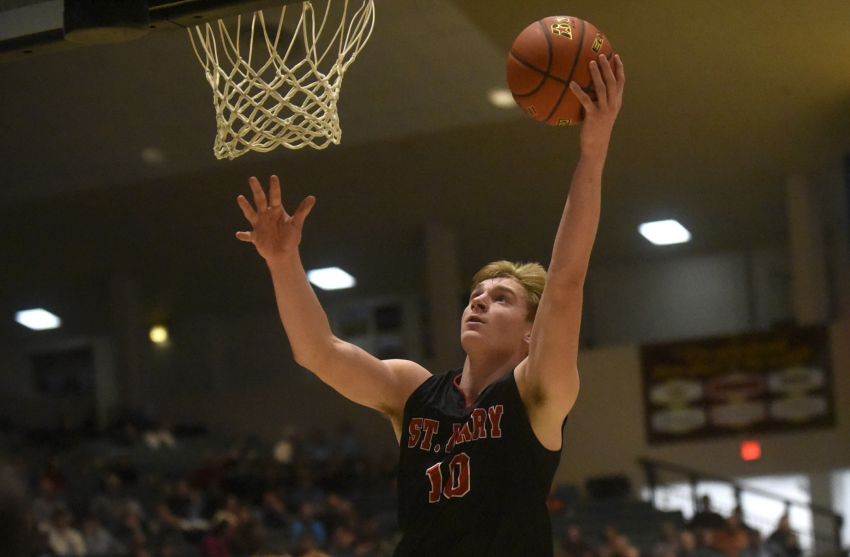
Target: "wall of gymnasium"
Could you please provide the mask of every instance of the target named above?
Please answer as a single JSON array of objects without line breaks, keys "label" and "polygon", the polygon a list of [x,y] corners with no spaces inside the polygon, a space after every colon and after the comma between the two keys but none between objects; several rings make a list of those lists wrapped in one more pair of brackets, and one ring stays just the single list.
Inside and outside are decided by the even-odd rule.
[{"label": "wall of gymnasium", "polygon": [[[764,459],[743,467],[738,455],[738,439],[681,443],[665,446],[649,446],[644,431],[639,343],[745,332],[790,319],[782,250],[768,250],[754,254],[729,253],[672,260],[668,262],[597,269],[588,288],[584,335],[594,346],[580,352],[582,391],[566,430],[565,450],[558,480],[578,482],[595,475],[626,474],[636,483],[643,481],[636,457],[655,457],[698,468],[706,468],[706,455],[711,455],[709,471],[727,475],[767,475],[816,468],[850,467],[850,322],[845,316],[832,325],[833,370],[838,421],[836,429],[792,434],[775,434],[763,437]],[[346,400],[294,362],[275,311],[270,307],[268,313],[244,315],[197,315],[172,325],[172,344],[165,349],[149,348],[140,365],[145,379],[141,386],[150,412],[181,422],[206,422],[212,429],[234,434],[253,434],[273,440],[290,424],[307,433],[314,428],[332,428],[342,421],[351,421],[372,452],[395,452],[394,436],[387,420]],[[4,369],[1,396],[4,410],[26,420],[51,421],[61,409],[34,393],[24,355],[13,346],[0,351]],[[752,284],[761,275],[764,287],[753,290]],[[694,288],[694,277],[699,277],[701,288]],[[759,298],[755,302],[750,298],[757,289]]]},{"label": "wall of gymnasium", "polygon": [[[761,330],[794,320],[792,260],[785,245],[744,252],[705,254],[692,257],[593,268],[587,287],[583,336],[585,347],[580,356],[582,392],[567,428],[563,460],[557,480],[579,482],[592,475],[627,474],[637,485],[643,481],[636,457],[654,457],[726,475],[759,475],[850,467],[850,249],[846,238],[846,214],[833,215],[845,233],[832,238],[829,255],[833,312],[830,316],[837,425],[832,429],[790,434],[772,434],[763,437],[764,459],[744,466],[738,457],[738,439],[681,443],[664,446],[649,446],[644,433],[639,352],[640,343],[699,338]],[[172,325],[173,343],[162,351],[149,346],[134,353],[132,367],[138,371],[133,388],[147,410],[177,422],[204,422],[214,429],[236,434],[257,434],[272,441],[290,423],[305,432],[317,426],[328,430],[343,420],[352,422],[369,449],[377,455],[396,451],[392,430],[387,420],[342,398],[294,363],[273,306],[266,313],[246,315],[194,315]],[[3,413],[20,423],[54,424],[64,411],[34,391],[26,352],[37,347],[0,346],[0,362],[3,372],[0,393]],[[117,402],[129,385],[116,370],[122,367],[122,354],[111,354],[105,338],[88,339],[100,346],[99,397],[105,406]],[[825,204],[836,210],[846,206],[846,199]]]}]

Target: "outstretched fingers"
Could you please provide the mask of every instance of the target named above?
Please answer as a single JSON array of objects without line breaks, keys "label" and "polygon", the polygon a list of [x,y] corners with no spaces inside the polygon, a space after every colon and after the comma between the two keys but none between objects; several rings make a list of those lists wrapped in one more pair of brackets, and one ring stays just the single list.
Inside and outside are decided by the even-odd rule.
[{"label": "outstretched fingers", "polygon": [[282,195],[281,190],[280,181],[277,175],[273,175],[270,177],[269,198],[269,208],[275,208],[282,207]]},{"label": "outstretched fingers", "polygon": [[297,208],[292,218],[297,227],[300,229],[302,228],[305,220],[316,204],[316,198],[311,195],[303,199]]},{"label": "outstretched fingers", "polygon": [[237,203],[246,219],[252,226],[256,224],[257,218],[257,213],[248,201],[244,196],[240,194],[237,198]]},{"label": "outstretched fingers", "polygon": [[253,194],[256,211],[259,212],[263,211],[267,208],[268,204],[265,193],[259,181],[256,177],[252,176],[249,179],[249,185]]},{"label": "outstretched fingers", "polygon": [[237,196],[237,202],[244,216],[254,230],[248,231],[237,231],[235,235],[238,240],[249,243],[254,243],[258,250],[268,251],[270,245],[280,242],[291,243],[292,238],[300,238],[300,232],[308,215],[316,204],[316,199],[313,195],[305,197],[291,216],[283,209],[282,200],[282,190],[279,178],[275,175],[271,175],[269,182],[268,194],[266,193],[258,179],[253,176],[249,178],[249,185],[253,195],[254,202],[253,206],[244,195]]}]

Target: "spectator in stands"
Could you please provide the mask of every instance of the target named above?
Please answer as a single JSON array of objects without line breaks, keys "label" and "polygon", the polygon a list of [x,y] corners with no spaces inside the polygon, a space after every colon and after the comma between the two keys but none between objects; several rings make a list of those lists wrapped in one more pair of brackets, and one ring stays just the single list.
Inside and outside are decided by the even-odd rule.
[{"label": "spectator in stands", "polygon": [[230,548],[235,555],[254,555],[263,547],[265,538],[265,533],[261,523],[251,510],[246,507],[241,507],[239,514],[238,519],[234,527],[230,531]]},{"label": "spectator in stands", "polygon": [[768,548],[763,542],[761,533],[755,529],[747,529],[749,543],[747,548],[742,553],[742,557],[773,557]]},{"label": "spectator in stands", "polygon": [[104,526],[113,531],[121,527],[128,513],[136,514],[143,518],[144,514],[141,504],[135,499],[124,492],[124,483],[116,473],[110,473],[104,481],[104,491],[94,497],[91,503],[91,514],[97,517]]},{"label": "spectator in stands", "polygon": [[353,529],[357,521],[357,514],[351,501],[335,493],[329,493],[325,500],[324,507],[324,522],[330,531],[337,526],[346,526]]},{"label": "spectator in stands", "polygon": [[222,520],[214,522],[213,526],[210,530],[204,537],[201,544],[201,553],[202,557],[231,557],[227,535],[228,523]]},{"label": "spectator in stands", "polygon": [[292,551],[293,555],[298,556],[311,555],[316,554],[325,555],[320,550],[321,548],[319,543],[313,535],[308,532],[303,535],[292,547]]},{"label": "spectator in stands", "polygon": [[701,503],[699,508],[692,518],[689,527],[696,530],[703,529],[711,530],[725,528],[726,522],[723,516],[713,510],[711,500],[708,495],[701,496]]},{"label": "spectator in stands", "polygon": [[599,546],[598,551],[599,557],[639,557],[639,550],[631,544],[627,537],[620,533],[617,529],[612,526],[607,526],[603,534],[604,538],[603,543]]},{"label": "spectator in stands", "polygon": [[290,500],[298,509],[305,502],[311,502],[315,504],[319,504],[323,503],[326,496],[325,491],[314,482],[315,471],[310,466],[302,465],[297,468],[296,475],[295,485],[290,494]]},{"label": "spectator in stands", "polygon": [[31,511],[33,518],[37,525],[46,526],[50,521],[56,510],[68,510],[67,502],[59,495],[57,485],[53,478],[47,475],[42,475],[38,481],[38,493],[32,503]]},{"label": "spectator in stands", "polygon": [[739,505],[733,509],[732,514],[734,518],[741,526],[744,529],[749,533],[752,532],[757,532],[757,530],[747,524],[744,517],[743,508]]},{"label": "spectator in stands", "polygon": [[168,507],[173,514],[180,519],[186,521],[195,521],[203,518],[204,502],[202,494],[197,490],[193,488],[187,480],[181,479],[175,485],[172,494],[165,500]]},{"label": "spectator in stands", "polygon": [[718,554],[712,550],[706,545],[700,543],[695,533],[689,530],[685,530],[679,533],[679,549],[677,553],[677,557],[717,557]]},{"label": "spectator in stands", "polygon": [[651,553],[652,557],[669,557],[671,554],[675,556],[679,551],[679,536],[675,526],[671,522],[666,522],[661,525],[660,534],[660,539],[653,545]]},{"label": "spectator in stands", "polygon": [[95,516],[88,516],[83,520],[82,527],[82,533],[89,557],[106,556],[120,554],[126,553],[126,548],[118,542],[115,538],[100,522]]},{"label": "spectator in stands", "polygon": [[747,549],[750,543],[748,531],[740,520],[738,515],[734,513],[727,518],[724,526],[720,528],[715,529],[713,533],[713,541],[711,547],[725,557],[740,557],[743,551]]},{"label": "spectator in stands", "polygon": [[564,557],[596,557],[597,554],[593,547],[584,539],[581,527],[577,524],[573,523],[568,525],[564,536],[561,542],[561,547]]},{"label": "spectator in stands", "polygon": [[65,557],[84,557],[87,552],[86,546],[82,535],[78,530],[72,527],[72,522],[73,518],[70,512],[65,509],[57,508],[52,514],[51,519],[46,528],[47,537],[49,546],[55,555]]},{"label": "spectator in stands", "polygon": [[776,528],[773,533],[769,536],[767,542],[768,548],[771,553],[780,557],[800,557],[801,551],[796,533],[792,529],[790,525],[790,519],[788,515],[784,513],[780,518]]},{"label": "spectator in stands", "polygon": [[319,505],[311,501],[304,501],[299,510],[298,515],[291,525],[290,530],[290,537],[294,546],[298,547],[302,545],[302,538],[308,537],[315,541],[317,547],[323,546],[327,543],[328,537],[326,529],[323,523],[318,518],[320,510]]},{"label": "spectator in stands", "polygon": [[262,522],[265,527],[271,529],[281,529],[288,528],[291,522],[291,516],[287,509],[283,498],[274,490],[268,490],[262,495],[261,508]]},{"label": "spectator in stands", "polygon": [[115,533],[119,542],[130,549],[131,554],[137,553],[141,550],[147,548],[149,542],[150,534],[143,517],[141,509],[137,509],[132,507],[128,507],[120,525],[116,528]]},{"label": "spectator in stands", "polygon": [[329,551],[331,557],[356,557],[355,546],[357,539],[355,532],[351,527],[343,525],[339,525],[332,529],[330,538]]},{"label": "spectator in stands", "polygon": [[232,531],[238,524],[242,513],[242,504],[237,496],[231,494],[227,496],[223,507],[217,510],[213,516],[212,521],[214,523],[224,522],[228,527],[228,531]]},{"label": "spectator in stands", "polygon": [[[48,536],[46,529],[46,523],[44,528],[36,529],[30,533],[31,547],[27,557],[57,557],[57,555],[50,547]],[[23,553],[19,554],[23,557]]]},{"label": "spectator in stands", "polygon": [[387,536],[381,527],[380,521],[376,517],[371,517],[359,521],[356,530],[357,541],[355,547],[354,552],[356,556],[381,557],[389,557],[393,552],[400,538],[391,541],[387,540]]},{"label": "spectator in stands", "polygon": [[159,547],[170,541],[183,539],[185,530],[184,521],[174,514],[165,502],[161,502],[156,507],[152,517],[148,524],[148,530],[150,534],[150,541],[155,547]]},{"label": "spectator in stands", "polygon": [[253,463],[256,457],[252,454],[252,450],[246,447],[241,447],[232,451],[230,456],[224,462],[221,486],[226,493],[234,495],[245,501],[255,500],[260,497],[262,479],[254,468]]}]

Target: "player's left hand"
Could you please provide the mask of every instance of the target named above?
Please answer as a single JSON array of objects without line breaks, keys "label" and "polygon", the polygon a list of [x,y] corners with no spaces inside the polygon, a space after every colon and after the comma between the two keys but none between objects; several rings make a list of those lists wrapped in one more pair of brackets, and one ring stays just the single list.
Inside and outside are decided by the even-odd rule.
[{"label": "player's left hand", "polygon": [[604,54],[600,54],[597,60],[590,61],[590,71],[596,96],[595,100],[574,81],[570,83],[571,90],[582,104],[585,112],[585,116],[581,131],[582,148],[606,147],[612,129],[621,108],[625,79],[624,67],[619,55],[614,55],[611,62]]}]

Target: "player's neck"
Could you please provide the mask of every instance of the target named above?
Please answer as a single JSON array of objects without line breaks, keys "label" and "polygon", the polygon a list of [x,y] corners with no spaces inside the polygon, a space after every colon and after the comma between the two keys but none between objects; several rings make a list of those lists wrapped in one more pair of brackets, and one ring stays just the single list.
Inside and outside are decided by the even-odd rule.
[{"label": "player's neck", "polygon": [[459,386],[468,401],[474,401],[483,390],[512,370],[522,361],[523,357],[506,358],[502,357],[494,358],[477,357],[468,354],[464,364]]}]

